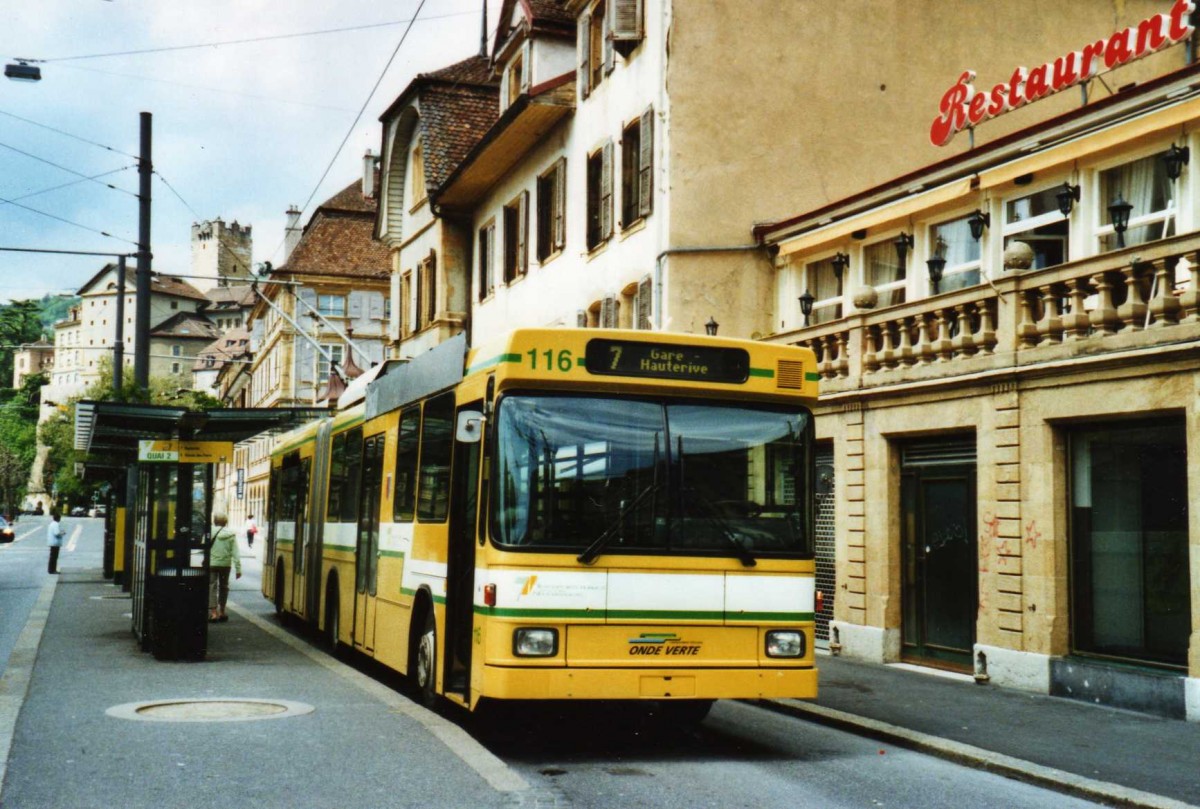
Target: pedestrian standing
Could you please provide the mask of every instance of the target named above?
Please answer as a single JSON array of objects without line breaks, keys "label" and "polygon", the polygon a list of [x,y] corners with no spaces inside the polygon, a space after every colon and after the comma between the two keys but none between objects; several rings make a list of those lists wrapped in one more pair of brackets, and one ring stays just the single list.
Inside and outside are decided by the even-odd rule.
[{"label": "pedestrian standing", "polygon": [[245,525],[245,533],[248,545],[252,549],[255,538],[258,531],[253,514],[248,514]]},{"label": "pedestrian standing", "polygon": [[51,519],[47,531],[47,539],[49,550],[48,574],[58,574],[57,565],[65,531],[61,524],[61,513],[55,508],[51,513]]},{"label": "pedestrian standing", "polygon": [[240,557],[234,531],[227,528],[227,517],[223,514],[216,514],[213,518],[214,527],[211,540],[209,562],[209,594],[210,622],[226,622],[228,618],[226,613],[231,567],[236,570],[236,577],[240,579],[242,574]]}]

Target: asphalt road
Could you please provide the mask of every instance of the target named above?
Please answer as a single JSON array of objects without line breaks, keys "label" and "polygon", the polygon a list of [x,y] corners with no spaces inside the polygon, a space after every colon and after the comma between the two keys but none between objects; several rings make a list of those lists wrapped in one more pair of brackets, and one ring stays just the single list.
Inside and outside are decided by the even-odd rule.
[{"label": "asphalt road", "polygon": [[[317,712],[294,727],[311,729],[299,737],[280,737],[276,731],[292,727],[251,722],[200,727],[179,750],[179,736],[162,731],[170,767],[140,769],[136,775],[125,767],[118,752],[149,731],[78,713],[88,689],[65,668],[51,668],[56,681],[33,685],[29,697],[41,716],[59,717],[66,725],[16,739],[30,753],[34,745],[46,755],[13,759],[5,798],[39,794],[38,777],[75,778],[99,806],[137,797],[170,806],[170,795],[191,794],[193,806],[394,806],[681,807],[1068,807],[1093,805],[1046,790],[740,702],[719,702],[704,723],[690,730],[667,729],[650,712],[612,707],[514,705],[483,720],[447,707],[441,718],[428,715],[392,689],[399,681],[362,663],[351,668],[309,648],[308,654],[324,658],[319,674],[275,651],[260,660],[247,644],[268,640],[242,623],[222,627],[234,645],[218,646],[203,664],[162,663],[136,651],[123,625],[109,645],[110,665],[128,669],[106,703],[145,693],[170,692],[176,676],[215,694],[254,693],[259,681],[284,676],[288,697],[318,706]],[[25,519],[18,533],[22,540],[0,551],[0,651],[5,657],[45,579],[44,520]],[[101,520],[67,519],[68,541],[60,565],[65,569],[99,569]],[[232,600],[258,624],[275,624],[271,606],[258,592],[261,566],[242,541],[245,575],[233,584]],[[68,727],[84,738],[91,724],[103,729],[113,746],[101,757],[74,749]],[[84,640],[60,634],[42,642],[44,654],[61,658]],[[479,778],[523,781],[527,788],[490,793]],[[75,586],[56,593],[56,609],[81,610]],[[488,752],[509,775],[483,772],[477,764]],[[365,691],[347,685],[365,672],[376,679]],[[111,601],[96,609],[127,611],[129,602]],[[90,632],[81,622],[66,631]],[[305,672],[302,680],[286,676],[288,671]]]}]

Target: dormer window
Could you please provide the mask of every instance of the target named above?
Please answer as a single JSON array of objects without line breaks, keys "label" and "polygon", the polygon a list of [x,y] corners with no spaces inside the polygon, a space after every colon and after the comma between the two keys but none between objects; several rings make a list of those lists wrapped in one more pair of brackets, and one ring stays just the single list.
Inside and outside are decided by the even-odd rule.
[{"label": "dormer window", "polygon": [[508,71],[507,94],[507,105],[510,106],[519,98],[525,87],[525,65],[523,53],[518,53],[510,64]]},{"label": "dormer window", "polygon": [[415,208],[426,200],[426,185],[424,171],[423,150],[421,141],[417,140],[413,147],[411,158],[411,166],[410,207]]},{"label": "dormer window", "polygon": [[580,17],[577,30],[577,47],[579,63],[577,82],[581,98],[585,98],[600,85],[606,75],[612,72],[614,64],[613,44],[608,35],[608,23],[605,0],[601,0],[591,6],[589,10]]},{"label": "dormer window", "polygon": [[610,19],[611,37],[615,50],[627,58],[642,40],[644,36],[643,21],[643,12],[644,4],[643,0],[609,0],[610,6]]}]

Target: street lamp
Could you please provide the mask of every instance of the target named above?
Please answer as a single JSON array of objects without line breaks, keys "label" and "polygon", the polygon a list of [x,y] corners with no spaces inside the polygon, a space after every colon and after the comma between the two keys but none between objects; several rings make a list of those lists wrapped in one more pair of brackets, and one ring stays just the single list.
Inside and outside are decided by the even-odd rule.
[{"label": "street lamp", "polygon": [[907,254],[914,244],[913,236],[902,231],[893,242],[895,247],[900,267],[904,268]]},{"label": "street lamp", "polygon": [[946,263],[945,252],[947,246],[945,240],[939,236],[937,240],[934,255],[927,260],[928,273],[933,294],[939,294],[939,286]]},{"label": "street lamp", "polygon": [[706,333],[710,336],[716,336],[718,331],[719,325],[711,315],[705,326]]},{"label": "street lamp", "polygon": [[40,68],[30,62],[35,60],[22,59],[18,58],[15,63],[6,64],[4,72],[6,77],[13,80],[35,82],[41,80]]},{"label": "street lamp", "polygon": [[1118,196],[1108,207],[1114,230],[1117,236],[1117,248],[1125,248],[1124,233],[1128,227],[1129,219],[1133,206],[1122,197],[1118,191]]},{"label": "street lamp", "polygon": [[1080,200],[1081,190],[1079,185],[1072,185],[1068,182],[1064,182],[1063,186],[1056,194],[1057,203],[1060,211],[1064,217],[1069,217],[1073,209],[1074,203]]},{"label": "street lamp", "polygon": [[810,317],[815,299],[811,292],[806,289],[804,293],[799,298],[799,305],[804,318],[804,326],[807,327],[810,325]]},{"label": "street lamp", "polygon": [[968,222],[971,234],[977,242],[981,239],[984,229],[990,226],[990,214],[977,209],[968,217]]},{"label": "street lamp", "polygon": [[1181,175],[1183,167],[1189,163],[1190,157],[1190,150],[1188,146],[1180,147],[1173,143],[1168,150],[1161,156],[1166,165],[1166,171],[1169,178],[1173,181],[1178,179]]}]

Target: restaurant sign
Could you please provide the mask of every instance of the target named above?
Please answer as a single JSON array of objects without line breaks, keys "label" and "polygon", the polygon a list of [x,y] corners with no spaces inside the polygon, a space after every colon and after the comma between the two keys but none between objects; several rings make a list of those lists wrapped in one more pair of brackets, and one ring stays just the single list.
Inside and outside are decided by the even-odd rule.
[{"label": "restaurant sign", "polygon": [[1098,75],[1188,39],[1195,29],[1190,17],[1196,5],[1190,0],[1176,0],[1170,11],[1154,15],[1107,38],[1088,43],[1080,49],[1030,70],[1024,67],[1016,68],[1007,82],[994,85],[988,92],[973,87],[976,74],[970,70],[963,72],[956,82],[942,97],[938,115],[931,125],[930,138],[934,146],[944,146],[960,131],[1040,99],[1085,82]]}]

